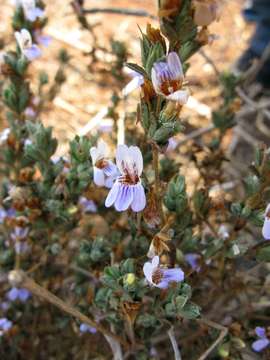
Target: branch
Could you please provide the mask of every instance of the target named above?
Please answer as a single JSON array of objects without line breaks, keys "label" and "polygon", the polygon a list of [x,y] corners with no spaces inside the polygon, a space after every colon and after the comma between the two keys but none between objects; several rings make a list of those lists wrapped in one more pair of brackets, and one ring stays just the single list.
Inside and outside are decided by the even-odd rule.
[{"label": "branch", "polygon": [[175,336],[174,329],[172,326],[167,332],[168,335],[172,345],[174,353],[174,356],[175,360],[181,360],[182,358],[181,359],[181,354],[179,350],[177,342]]},{"label": "branch", "polygon": [[205,324],[211,327],[220,331],[220,333],[218,337],[214,342],[198,359],[199,360],[203,360],[207,359],[208,355],[220,344],[227,334],[228,333],[228,329],[225,327],[210,320],[202,318],[203,319],[199,319],[198,322]]},{"label": "branch", "polygon": [[18,270],[12,270],[8,275],[8,279],[12,286],[19,286],[24,288],[36,296],[48,302],[57,307],[61,310],[78,319],[79,321],[97,329],[99,331],[106,337],[112,338],[115,342],[120,343],[124,346],[128,348],[128,344],[120,337],[114,334],[109,330],[105,328],[100,324],[86,316],[76,309],[71,306],[72,305],[67,304],[62,300],[46,289],[37,284],[37,283],[26,275],[24,271]]},{"label": "branch", "polygon": [[133,16],[142,17],[146,17],[157,20],[155,19],[158,19],[153,15],[144,10],[129,9],[121,8],[111,8],[107,7],[109,8],[98,8],[82,9],[82,12],[85,14],[90,14],[105,13],[123,15]]}]

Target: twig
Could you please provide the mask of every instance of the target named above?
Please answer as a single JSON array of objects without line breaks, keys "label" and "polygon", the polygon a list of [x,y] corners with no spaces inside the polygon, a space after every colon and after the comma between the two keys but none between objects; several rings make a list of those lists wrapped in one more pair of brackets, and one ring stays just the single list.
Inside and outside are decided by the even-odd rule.
[{"label": "twig", "polygon": [[119,8],[113,8],[107,7],[109,8],[100,8],[82,9],[82,10],[84,14],[89,14],[106,13],[122,15],[134,16],[141,17],[146,17],[157,20],[157,17],[151,14],[144,10],[131,9]]},{"label": "twig", "polygon": [[201,319],[199,319],[198,322],[205,324],[220,331],[220,333],[218,337],[214,342],[198,359],[198,360],[202,360],[207,359],[208,355],[216,348],[216,346],[220,344],[227,334],[228,333],[228,329],[225,327],[210,320],[203,318]]},{"label": "twig", "polygon": [[116,360],[123,360],[122,350],[120,344],[120,343],[110,336],[106,335],[104,335],[111,348],[113,355],[113,359]]},{"label": "twig", "polygon": [[128,347],[128,344],[120,337],[114,334],[109,330],[104,327],[100,324],[86,316],[76,309],[71,306],[72,305],[67,304],[62,300],[46,289],[37,284],[36,282],[26,275],[26,273],[20,270],[14,270],[9,273],[8,278],[12,286],[19,286],[26,289],[36,296],[48,302],[57,307],[61,310],[78,319],[83,323],[85,323],[92,327],[94,327],[104,335],[108,336],[113,339],[117,342],[122,344],[123,346]]},{"label": "twig", "polygon": [[270,111],[264,108],[260,108],[255,101],[254,101],[238,86],[237,88],[236,86],[236,91],[239,97],[246,103],[257,111],[261,111],[269,120],[270,118]]},{"label": "twig", "polygon": [[215,128],[216,127],[212,124],[208,126],[207,127],[198,129],[193,131],[187,135],[184,139],[179,141],[176,147],[176,149],[181,146],[188,142],[189,141],[201,136],[214,130]]},{"label": "twig", "polygon": [[181,360],[181,354],[179,349],[178,346],[175,336],[174,329],[172,326],[167,332],[168,335],[171,342],[172,348],[173,346],[174,356],[175,360]]},{"label": "twig", "polygon": [[257,75],[264,65],[266,61],[270,58],[270,44],[268,44],[259,60],[252,66],[251,66],[245,74],[245,78],[244,85],[245,87],[249,85],[250,83],[254,81]]},{"label": "twig", "polygon": [[203,49],[201,49],[200,48],[199,53],[206,61],[206,62],[210,64],[214,71],[217,77],[220,78],[220,72],[215,64],[211,58],[205,53]]}]

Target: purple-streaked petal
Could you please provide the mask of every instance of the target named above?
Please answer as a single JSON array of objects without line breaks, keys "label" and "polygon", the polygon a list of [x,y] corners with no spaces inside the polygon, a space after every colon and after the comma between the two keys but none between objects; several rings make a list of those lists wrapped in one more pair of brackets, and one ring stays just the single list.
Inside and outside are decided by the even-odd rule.
[{"label": "purple-streaked petal", "polygon": [[96,167],[94,167],[93,172],[93,180],[96,185],[101,187],[105,185],[105,175],[102,169],[100,169]]},{"label": "purple-streaked petal", "polygon": [[169,100],[174,101],[182,105],[186,104],[188,100],[189,94],[190,93],[186,90],[179,90],[165,97]]},{"label": "purple-streaked petal", "polygon": [[134,212],[138,212],[142,211],[145,208],[146,204],[146,199],[145,192],[143,186],[139,183],[133,187],[133,200],[131,204],[131,208]]},{"label": "purple-streaked petal", "polygon": [[108,194],[105,202],[105,206],[108,207],[112,206],[116,200],[118,193],[120,190],[121,185],[120,184],[118,181],[116,181]]},{"label": "purple-streaked petal", "polygon": [[31,61],[41,56],[42,54],[41,50],[39,49],[37,45],[33,44],[32,46],[23,50],[23,53],[28,60]]},{"label": "purple-streaked petal", "polygon": [[117,167],[113,162],[109,161],[107,161],[107,165],[103,170],[103,171],[107,177],[111,177],[113,176],[118,177],[116,176],[120,175],[118,171]]},{"label": "purple-streaked petal", "polygon": [[170,282],[172,281],[176,282],[180,282],[184,280],[184,272],[179,268],[171,268],[169,269],[162,269],[163,271],[164,279]]},{"label": "purple-streaked petal", "polygon": [[140,150],[137,146],[130,146],[129,149],[129,158],[132,159],[132,160],[135,165],[136,169],[138,173],[137,174],[139,177],[142,173],[143,169],[143,159],[142,154]]},{"label": "purple-streaked petal", "polygon": [[260,352],[266,348],[267,348],[270,342],[267,338],[263,338],[265,339],[260,339],[252,343],[252,349],[257,352]]},{"label": "purple-streaked petal", "polygon": [[182,65],[179,58],[178,54],[175,52],[170,52],[167,57],[167,62],[169,70],[173,77],[173,79],[183,79],[184,76],[183,73]]},{"label": "purple-streaked petal", "polygon": [[144,77],[142,75],[138,74],[123,88],[122,92],[122,96],[124,97],[128,95],[132,92],[134,91],[142,85],[143,85],[144,81]]},{"label": "purple-streaked petal", "polygon": [[116,163],[118,168],[123,175],[125,172],[125,166],[126,162],[129,157],[129,149],[127,145],[118,145],[116,152]]},{"label": "purple-streaked petal", "polygon": [[115,204],[115,209],[118,211],[124,211],[128,209],[131,204],[133,200],[133,190],[132,186],[125,185],[121,185],[114,206]]},{"label": "purple-streaked petal", "polygon": [[266,338],[266,329],[263,327],[256,327],[255,330],[256,335],[261,338]]}]

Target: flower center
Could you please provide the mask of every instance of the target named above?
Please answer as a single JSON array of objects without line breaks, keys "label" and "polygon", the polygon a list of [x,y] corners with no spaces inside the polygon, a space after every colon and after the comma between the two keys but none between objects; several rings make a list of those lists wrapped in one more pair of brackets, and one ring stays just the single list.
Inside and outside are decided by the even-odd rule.
[{"label": "flower center", "polygon": [[128,166],[125,166],[124,162],[122,162],[122,166],[124,169],[124,173],[119,179],[120,183],[124,184],[125,185],[136,185],[139,181],[140,180],[138,174],[137,175],[137,170],[135,164],[132,164],[132,169],[128,168]]},{"label": "flower center", "polygon": [[152,282],[157,285],[158,284],[160,283],[163,278],[163,273],[160,268],[158,268],[153,272],[152,277]]},{"label": "flower center", "polygon": [[108,164],[108,163],[105,159],[101,159],[99,160],[95,163],[95,167],[99,168],[100,169],[104,169]]},{"label": "flower center", "polygon": [[182,81],[178,79],[179,80],[175,80],[165,79],[161,84],[160,88],[162,93],[167,96],[175,92],[180,89],[181,89],[182,83]]}]

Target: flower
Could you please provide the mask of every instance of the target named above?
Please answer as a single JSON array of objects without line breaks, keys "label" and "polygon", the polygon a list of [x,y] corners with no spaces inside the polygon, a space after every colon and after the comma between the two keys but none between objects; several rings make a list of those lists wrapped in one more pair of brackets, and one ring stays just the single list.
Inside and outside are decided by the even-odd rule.
[{"label": "flower", "polygon": [[36,6],[36,1],[34,0],[21,0],[18,2],[20,6],[22,6],[26,19],[30,21],[30,22],[34,22],[35,20],[44,16],[44,10]]},{"label": "flower", "polygon": [[149,283],[154,286],[163,289],[169,288],[168,287],[171,282],[180,282],[184,280],[184,272],[179,268],[172,268],[168,269],[162,268],[159,265],[159,257],[155,256],[152,260],[151,262],[146,262],[143,267],[143,271],[146,278]]},{"label": "flower", "polygon": [[88,324],[82,323],[80,326],[80,332],[83,333],[88,333],[86,332],[93,334],[97,333],[97,329],[94,327],[89,326]]},{"label": "flower", "polygon": [[123,88],[122,92],[122,96],[125,97],[138,88],[144,84],[144,76],[139,73],[135,71],[131,71],[129,74],[134,78]]},{"label": "flower", "polygon": [[31,61],[41,56],[41,51],[36,44],[33,44],[32,41],[31,35],[28,30],[24,29],[23,28],[20,32],[16,31],[15,33],[15,37],[19,47],[23,55],[30,61]]},{"label": "flower", "polygon": [[199,272],[201,270],[200,263],[200,255],[195,253],[188,253],[187,255],[186,253],[184,257],[186,261],[191,267],[193,271]]},{"label": "flower", "polygon": [[13,241],[20,241],[26,238],[28,234],[29,230],[28,228],[24,228],[16,226],[14,230],[10,235],[10,236]]},{"label": "flower", "polygon": [[81,207],[83,211],[83,212],[87,213],[88,212],[96,213],[97,211],[97,207],[94,201],[93,200],[89,200],[85,197],[81,196],[79,199],[79,204]]},{"label": "flower", "polygon": [[266,240],[270,240],[270,205],[269,203],[265,211],[265,215],[264,222],[262,230],[262,234],[263,236]]},{"label": "flower", "polygon": [[42,34],[41,30],[35,30],[34,35],[34,37],[36,41],[39,45],[43,45],[44,47],[48,47],[50,44],[52,40],[52,38],[50,36]]},{"label": "flower", "polygon": [[94,168],[94,183],[98,186],[106,186],[107,188],[111,188],[115,179],[118,175],[118,173],[116,165],[108,159],[108,146],[102,139],[98,141],[97,147],[93,147],[90,149],[90,153],[92,161]]},{"label": "flower", "polygon": [[156,93],[165,96],[169,100],[174,101],[182,105],[188,101],[189,93],[187,90],[181,90],[184,79],[183,69],[179,57],[176,52],[171,52],[167,55],[166,62],[162,61],[157,62],[153,64],[151,76],[153,85]]},{"label": "flower", "polygon": [[4,335],[2,334],[4,333],[11,329],[12,325],[12,322],[10,321],[6,318],[0,318],[0,336]]},{"label": "flower", "polygon": [[4,222],[7,218],[9,219],[15,217],[16,213],[16,210],[12,208],[11,208],[7,210],[1,207],[0,210],[0,224]]},{"label": "flower", "polygon": [[19,300],[23,302],[26,302],[31,295],[29,291],[28,290],[23,288],[21,289],[19,289],[15,287],[13,287],[6,293],[7,297],[10,301],[14,301]]},{"label": "flower", "polygon": [[252,349],[257,352],[260,352],[269,346],[270,342],[266,335],[266,329],[263,327],[256,327],[255,330],[256,335],[260,338],[259,339],[252,343]]},{"label": "flower", "polygon": [[143,158],[140,150],[137,146],[118,145],[116,153],[116,162],[121,174],[116,180],[106,199],[105,204],[106,207],[110,207],[114,204],[116,211],[126,211],[131,205],[131,209],[135,212],[140,212],[146,207],[146,199],[144,189],[141,183],[140,177],[143,170]]}]

